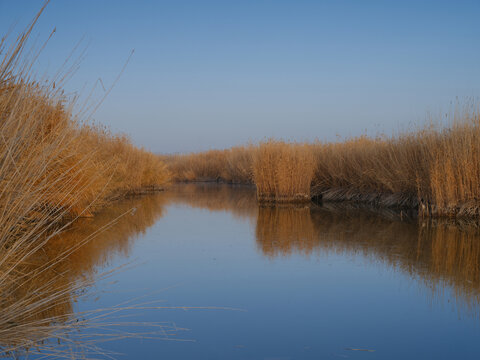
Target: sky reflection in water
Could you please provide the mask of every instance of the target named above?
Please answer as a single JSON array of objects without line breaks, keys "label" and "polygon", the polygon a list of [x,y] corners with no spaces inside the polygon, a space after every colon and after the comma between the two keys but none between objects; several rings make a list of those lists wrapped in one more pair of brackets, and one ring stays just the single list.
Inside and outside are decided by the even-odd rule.
[{"label": "sky reflection in water", "polygon": [[[129,262],[135,265],[117,272],[107,281],[98,281],[96,288],[98,295],[86,298],[73,306],[78,311],[110,306],[145,295],[140,301],[164,299],[161,306],[213,306],[237,308],[245,311],[219,310],[138,310],[133,313],[135,321],[164,322],[191,330],[178,332],[170,338],[195,340],[187,342],[130,339],[103,344],[104,348],[123,353],[120,359],[335,359],[339,358],[366,359],[436,359],[473,358],[480,353],[478,303],[480,291],[480,237],[478,229],[468,224],[455,224],[450,221],[423,221],[407,219],[396,214],[342,206],[260,207],[256,204],[254,190],[248,187],[191,184],[178,186],[158,195],[124,201],[105,211],[96,218],[83,221],[44,252],[55,251],[66,241],[78,241],[132,207],[136,209],[59,265],[70,275],[63,281],[92,276]],[[71,299],[63,304],[72,304],[76,296],[70,293]],[[375,352],[357,351],[350,349],[369,349]]]}]

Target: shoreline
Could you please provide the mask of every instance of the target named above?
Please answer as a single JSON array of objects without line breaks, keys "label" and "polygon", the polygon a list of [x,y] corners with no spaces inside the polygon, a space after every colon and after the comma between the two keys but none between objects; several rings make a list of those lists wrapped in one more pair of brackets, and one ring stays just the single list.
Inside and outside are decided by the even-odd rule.
[{"label": "shoreline", "polygon": [[[281,197],[270,195],[259,195],[257,190],[256,195],[257,201],[260,206],[267,205],[281,205],[285,204],[300,205],[312,202],[316,204],[326,203],[331,204],[352,204],[365,205],[377,209],[390,209],[402,211],[411,214],[413,211],[418,217],[435,218],[480,219],[480,202],[471,201],[458,205],[447,208],[441,208],[422,199],[418,199],[417,195],[400,193],[362,192],[353,189],[345,188],[341,188],[319,189],[318,187],[312,186],[310,195],[303,194],[299,194],[293,197]],[[173,185],[182,184],[192,184],[244,186],[256,188],[255,183],[246,183],[226,181],[222,179],[200,179],[202,180],[180,181],[173,183]],[[167,187],[162,190],[167,190]]]}]

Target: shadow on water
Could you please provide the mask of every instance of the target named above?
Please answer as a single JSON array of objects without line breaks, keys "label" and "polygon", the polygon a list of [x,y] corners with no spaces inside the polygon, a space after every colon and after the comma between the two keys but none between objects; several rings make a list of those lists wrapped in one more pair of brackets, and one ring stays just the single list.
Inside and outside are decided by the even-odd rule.
[{"label": "shadow on water", "polygon": [[[439,300],[446,287],[454,290],[457,310],[477,317],[480,297],[480,230],[476,224],[465,223],[461,224],[446,220],[425,220],[412,218],[393,212],[385,212],[372,209],[334,205],[272,206],[257,206],[254,188],[246,186],[195,184],[177,185],[163,193],[120,201],[91,219],[81,219],[67,231],[50,241],[47,246],[25,262],[22,269],[24,273],[34,274],[17,287],[15,292],[2,299],[1,311],[9,311],[16,306],[29,306],[28,300],[51,299],[38,308],[33,319],[31,313],[25,318],[19,313],[0,329],[0,346],[5,349],[15,348],[16,343],[29,337],[32,342],[48,338],[51,334],[39,328],[63,321],[70,321],[74,313],[74,304],[82,293],[79,282],[94,283],[102,269],[108,266],[111,259],[118,256],[127,258],[138,235],[143,234],[165,214],[170,205],[180,205],[217,212],[227,212],[240,219],[248,221],[254,229],[257,251],[264,256],[271,259],[294,256],[309,256],[339,254],[362,258],[373,263],[381,263],[416,280],[425,293],[428,300]],[[36,274],[35,269],[57,257],[62,253],[66,253],[60,261]],[[34,324],[34,331],[26,325]],[[93,240],[84,241],[94,235]]]}]

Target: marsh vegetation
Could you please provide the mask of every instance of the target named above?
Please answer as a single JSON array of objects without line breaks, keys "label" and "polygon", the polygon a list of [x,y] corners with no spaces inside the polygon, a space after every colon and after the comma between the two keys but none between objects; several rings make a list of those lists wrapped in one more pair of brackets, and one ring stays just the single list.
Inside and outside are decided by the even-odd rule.
[{"label": "marsh vegetation", "polygon": [[[432,321],[427,305],[432,299],[456,311],[471,326],[478,321],[480,293],[480,235],[477,222],[480,215],[480,116],[473,106],[456,111],[447,123],[433,123],[390,136],[362,136],[335,142],[298,143],[272,139],[249,145],[189,154],[157,155],[133,145],[127,136],[112,134],[108,129],[85,118],[73,111],[77,101],[65,95],[61,87],[68,74],[61,72],[49,81],[32,76],[37,51],[28,47],[28,40],[43,8],[16,40],[6,36],[0,42],[0,355],[14,358],[34,356],[87,357],[96,352],[108,358],[97,346],[99,339],[114,341],[144,334],[146,338],[183,340],[174,319],[164,322],[153,311],[177,306],[153,303],[121,306],[107,295],[107,307],[97,308],[84,294],[108,276],[118,276],[115,271],[140,248],[139,257],[156,256],[151,269],[129,275],[149,288],[162,288],[174,281],[195,281],[188,299],[178,297],[183,312],[192,306],[208,310],[213,305],[241,308],[251,306],[258,318],[246,317],[255,325],[247,337],[238,333],[248,326],[236,314],[210,315],[215,321],[240,324],[229,335],[239,336],[254,350],[232,354],[232,346],[222,347],[221,354],[231,358],[258,355],[272,356],[273,343],[289,355],[315,358],[323,352],[318,348],[308,354],[288,347],[286,333],[278,333],[280,317],[285,314],[292,325],[294,313],[307,325],[294,335],[295,345],[304,340],[314,348],[318,329],[327,341],[337,341],[341,328],[330,337],[328,325],[319,330],[321,319],[334,310],[341,321],[357,327],[349,319],[358,315],[332,303],[346,295],[374,303],[367,311],[394,300],[381,292],[375,300],[368,294],[379,290],[369,282],[385,280],[371,269],[377,266],[391,277],[382,284],[401,297],[392,287],[413,282],[420,293],[406,292],[415,299],[414,309]],[[178,348],[166,344],[166,355],[191,357],[199,352],[209,358],[208,346]],[[107,317],[122,310],[145,310],[147,320],[115,321]],[[465,331],[460,321],[453,326],[471,343],[463,351],[467,356],[479,350],[472,331]],[[209,328],[203,339],[207,345],[222,334]],[[345,270],[347,277],[337,276],[342,290],[323,275],[335,276]],[[390,343],[364,338],[359,341],[385,348]],[[442,334],[427,326],[423,328],[449,341],[453,333]],[[275,335],[261,343],[258,328]],[[350,264],[360,260],[364,278],[357,279],[358,267]],[[343,348],[356,345],[354,335],[350,334]],[[441,311],[435,315],[452,322],[451,313]],[[167,225],[153,237],[152,232],[164,219]],[[142,248],[136,241],[139,237],[153,240]],[[295,287],[304,298],[289,300]],[[358,286],[355,278],[369,291],[345,290]],[[205,319],[197,316],[192,327],[200,328]],[[146,350],[137,345],[132,347],[135,356]],[[224,301],[220,304],[204,290]],[[422,326],[413,317],[411,326]],[[372,330],[372,335],[381,337],[381,331]],[[317,303],[325,300],[325,312]],[[405,341],[417,341],[403,333]],[[435,352],[450,351],[440,346]],[[338,296],[329,299],[328,290]],[[177,244],[165,237],[182,240]],[[332,257],[339,265],[328,264]],[[176,231],[167,232],[169,223]],[[399,301],[394,304],[407,311]],[[142,329],[132,333],[131,326]]]},{"label": "marsh vegetation", "polygon": [[57,249],[40,262],[32,261],[32,257],[45,250],[64,229],[80,217],[90,217],[112,201],[140,191],[157,189],[164,186],[169,180],[168,170],[158,156],[132,145],[127,137],[113,135],[103,127],[83,122],[72,114],[72,101],[64,96],[60,86],[63,74],[48,81],[38,81],[30,75],[37,53],[32,49],[26,49],[28,39],[43,8],[26,30],[13,40],[5,36],[0,42],[0,287],[1,308],[0,323],[0,342],[8,341],[8,345],[3,346],[5,353],[12,354],[22,349],[34,349],[51,337],[63,337],[72,330],[72,316],[66,297],[85,288],[90,282],[86,279],[74,282],[66,281],[62,272],[55,271],[65,258],[91,239],[87,236],[80,241],[73,241]]},{"label": "marsh vegetation", "polygon": [[[418,358],[430,355],[472,355],[478,351],[478,343],[473,341],[478,332],[480,289],[480,235],[477,227],[468,222],[460,223],[445,219],[418,219],[399,212],[346,204],[266,204],[258,207],[255,188],[251,186],[212,184],[180,184],[158,194],[118,201],[98,212],[95,217],[82,219],[31,257],[28,266],[35,269],[75,244],[83,244],[60,262],[28,283],[29,290],[40,295],[63,293],[36,315],[35,323],[42,326],[31,328],[20,313],[12,321],[24,326],[3,328],[3,348],[12,347],[12,339],[30,339],[32,345],[40,328],[42,335],[57,335],[51,349],[71,349],[77,341],[77,354],[93,355],[80,345],[96,345],[101,340],[90,334],[115,335],[106,343],[99,343],[105,354],[120,350],[128,359],[158,353],[171,358],[208,357],[214,352],[222,357],[237,359],[257,355],[314,358],[334,352],[347,356],[349,347],[373,349],[378,356],[402,359],[411,352],[400,345],[407,342],[418,348]],[[87,311],[99,307],[116,311],[115,305],[165,288],[165,284],[177,285],[156,295],[157,305],[182,309],[159,312],[148,298],[141,300],[143,306],[113,320]],[[184,311],[183,306],[226,306],[248,311]],[[77,286],[89,282],[110,290],[85,297]],[[129,259],[137,259],[139,264],[124,271],[114,271]],[[302,324],[295,332],[279,330],[279,323]],[[21,290],[11,296],[11,305],[22,301],[27,295]],[[430,333],[433,337],[419,337],[411,328]],[[390,322],[395,322],[387,337],[381,335]],[[158,342],[158,339],[195,340],[187,342]],[[83,240],[98,232],[104,230],[87,244]],[[50,349],[46,343],[36,349],[43,353]],[[69,336],[61,336],[67,324],[70,328]],[[134,341],[132,331],[145,337]],[[148,322],[163,328],[148,329]],[[80,326],[70,319],[83,319]],[[107,280],[100,279],[103,273],[110,274]],[[105,358],[100,351],[95,357]]]},{"label": "marsh vegetation", "polygon": [[367,203],[378,206],[417,209],[422,216],[479,217],[480,144],[478,140],[480,133],[480,117],[474,108],[469,107],[457,111],[450,121],[443,125],[433,123],[415,130],[391,136],[368,137],[364,136],[333,142],[299,143],[271,140],[243,147],[166,157],[166,162],[175,181],[222,181],[232,183],[251,183],[256,185],[259,202],[309,202],[312,197],[326,201],[349,201]]}]

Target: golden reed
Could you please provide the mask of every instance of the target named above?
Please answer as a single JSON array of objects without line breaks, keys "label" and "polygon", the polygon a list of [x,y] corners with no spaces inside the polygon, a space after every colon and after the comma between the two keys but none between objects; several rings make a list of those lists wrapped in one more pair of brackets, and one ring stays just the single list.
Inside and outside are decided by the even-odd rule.
[{"label": "golden reed", "polygon": [[[35,255],[44,250],[59,233],[63,231],[72,219],[84,216],[90,216],[113,199],[147,189],[151,190],[165,185],[169,180],[169,173],[164,163],[158,156],[132,145],[127,137],[113,135],[103,127],[83,124],[72,113],[72,105],[63,94],[59,81],[36,81],[32,78],[31,69],[36,56],[35,51],[25,51],[26,43],[35,24],[48,2],[47,1],[26,30],[12,43],[6,35],[0,41],[0,302],[2,309],[0,319],[0,356],[14,356],[23,351],[34,352],[39,348],[46,348],[45,342],[54,337],[68,341],[67,335],[79,327],[88,326],[84,321],[76,322],[64,298],[67,293],[82,292],[90,282],[86,277],[73,284],[57,287],[54,282],[62,273],[55,277],[46,277],[64,260],[66,255],[79,247],[77,243],[70,242],[48,259],[32,266]],[[88,236],[82,243],[90,241]],[[64,309],[57,313],[54,309]]]},{"label": "golden reed", "polygon": [[240,183],[247,184],[252,182],[252,151],[253,147],[249,146],[243,147],[235,147],[225,150],[213,150],[197,153],[166,155],[161,159],[167,164],[172,176],[172,180],[179,182],[197,182],[214,181],[232,183]]},{"label": "golden reed", "polygon": [[480,216],[480,131],[480,117],[475,109],[466,109],[456,114],[447,126],[429,125],[414,131],[388,136],[371,137],[363,136],[348,139],[342,142],[297,143],[269,140],[250,146],[168,157],[166,161],[176,181],[187,181],[222,180],[228,182],[254,183],[257,188],[257,197],[260,202],[298,202],[309,201],[311,197],[321,198],[325,201],[348,201],[363,202],[385,207],[417,208],[422,216],[457,216],[476,217]]}]

